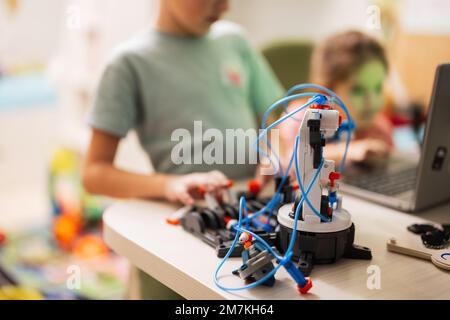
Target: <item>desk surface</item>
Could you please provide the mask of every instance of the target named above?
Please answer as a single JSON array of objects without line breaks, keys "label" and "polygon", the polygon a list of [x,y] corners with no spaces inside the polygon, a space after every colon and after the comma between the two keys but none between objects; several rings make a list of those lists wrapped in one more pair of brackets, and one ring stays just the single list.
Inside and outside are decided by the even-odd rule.
[{"label": "desk surface", "polygon": [[[441,223],[450,223],[450,205],[445,206],[415,215],[403,213],[346,195],[342,204],[352,215],[356,228],[356,236],[355,243],[372,248],[373,257],[372,261],[363,261],[342,259],[335,264],[315,266],[312,273],[313,287],[308,295],[300,296],[296,291],[294,283],[282,267],[276,275],[276,284],[273,288],[261,287],[250,290],[231,292],[225,292],[216,287],[213,280],[213,274],[220,261],[216,256],[213,249],[178,226],[168,225],[164,219],[177,208],[165,203],[133,200],[116,203],[104,213],[104,236],[108,245],[119,254],[127,258],[136,266],[188,299],[450,299],[450,272],[439,269],[430,262],[390,252],[386,249],[386,241],[394,236],[400,240],[408,240],[412,237],[420,241],[419,237],[407,232],[406,227],[411,224],[424,222],[428,219]],[[241,258],[231,258],[224,266],[220,275],[223,285],[238,287],[244,283],[236,276],[231,275],[231,271],[241,265]],[[368,289],[367,282],[369,277],[368,268],[371,264],[379,267],[381,278],[381,289]]]}]

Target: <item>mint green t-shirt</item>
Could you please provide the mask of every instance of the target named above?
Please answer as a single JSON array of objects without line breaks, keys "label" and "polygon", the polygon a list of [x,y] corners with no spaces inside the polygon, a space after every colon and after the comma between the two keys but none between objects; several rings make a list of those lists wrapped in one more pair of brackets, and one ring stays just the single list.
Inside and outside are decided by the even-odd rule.
[{"label": "mint green t-shirt", "polygon": [[[282,96],[283,89],[266,62],[259,53],[250,46],[239,27],[229,22],[222,21],[214,24],[208,33],[201,37],[180,37],[153,30],[148,31],[118,48],[107,64],[100,82],[94,104],[88,115],[88,121],[91,127],[108,132],[122,138],[132,129],[136,130],[140,143],[150,158],[156,171],[175,174],[219,170],[232,179],[253,176],[255,166],[220,163],[207,164],[203,163],[194,164],[195,150],[203,150],[209,142],[204,140],[202,136],[194,133],[194,121],[201,121],[202,133],[211,128],[218,129],[225,138],[227,129],[240,129],[258,128],[257,120],[271,104]],[[187,143],[192,151],[191,163],[176,164],[171,157],[173,148],[181,143]],[[173,139],[172,135],[176,129],[186,129],[190,134],[190,139]],[[199,149],[194,146],[202,145]]]}]

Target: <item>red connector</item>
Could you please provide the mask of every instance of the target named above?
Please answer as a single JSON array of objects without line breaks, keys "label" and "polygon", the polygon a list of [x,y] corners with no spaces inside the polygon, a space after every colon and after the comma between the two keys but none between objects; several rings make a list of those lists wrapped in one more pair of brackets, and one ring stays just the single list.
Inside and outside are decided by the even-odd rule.
[{"label": "red connector", "polygon": [[200,196],[201,197],[203,198],[206,193],[206,190],[204,186],[199,186],[198,185],[197,190]]},{"label": "red connector", "polygon": [[338,172],[331,172],[329,175],[330,182],[330,186],[333,187],[335,186],[335,180],[339,180],[340,178],[340,173]]},{"label": "red connector", "polygon": [[310,106],[310,109],[314,109],[327,110],[331,110],[332,108],[332,107],[328,105],[324,105],[314,104]]},{"label": "red connector", "polygon": [[[205,187],[201,185],[202,186],[198,186],[197,189],[198,192],[201,197],[204,197],[205,193],[206,195],[206,191]],[[234,181],[232,180],[228,180],[227,184],[223,187],[228,188],[230,188],[234,186]]]},{"label": "red connector", "polygon": [[311,278],[307,277],[305,279],[307,282],[303,287],[297,286],[297,288],[300,294],[307,294],[308,292],[312,287],[313,286]]},{"label": "red connector", "polygon": [[258,194],[261,190],[261,185],[259,181],[255,180],[249,180],[247,184],[248,192],[252,194]]}]

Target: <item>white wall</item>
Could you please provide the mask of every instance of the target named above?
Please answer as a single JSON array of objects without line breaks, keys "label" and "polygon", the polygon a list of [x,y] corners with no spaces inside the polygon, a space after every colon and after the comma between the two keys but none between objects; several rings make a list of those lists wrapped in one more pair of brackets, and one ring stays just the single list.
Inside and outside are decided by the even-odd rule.
[{"label": "white wall", "polygon": [[23,59],[41,60],[47,58],[53,51],[57,49],[59,34],[59,29],[61,18],[61,13],[63,6],[63,1],[57,0],[24,0],[19,2],[20,8],[15,16],[10,16],[4,5],[4,1],[0,3],[0,61],[13,62]]},{"label": "white wall", "polygon": [[446,0],[430,0],[426,1],[418,0],[403,0],[400,12],[400,20],[405,31],[414,34],[423,34],[446,35],[450,35],[450,1]]},{"label": "white wall", "polygon": [[[155,0],[134,0],[130,1],[122,0],[21,0],[19,4],[19,9],[16,14],[11,16],[4,7],[4,3],[0,1],[0,62],[7,63],[13,63],[27,61],[44,61],[53,56],[59,49],[62,43],[64,45],[73,38],[73,34],[83,32],[86,26],[94,21],[105,26],[111,30],[103,40],[102,44],[106,47],[113,46],[127,38],[138,30],[149,24],[154,13]],[[70,29],[69,25],[73,20],[74,11],[69,9],[74,8],[79,8],[81,29]]]},{"label": "white wall", "polygon": [[368,18],[366,11],[371,1],[367,0],[247,0],[231,0],[231,10],[228,15],[230,19],[237,22],[246,28],[249,33],[251,41],[257,45],[262,45],[274,39],[283,38],[303,38],[315,40],[319,39],[332,33],[350,28],[366,28],[366,22]]},{"label": "white wall", "polygon": [[[149,24],[154,16],[157,0],[23,0],[19,2],[20,9],[14,18],[9,18],[1,2],[0,7],[0,60],[16,60],[31,59],[38,60],[45,59],[53,55],[58,49],[61,42],[70,41],[71,35],[67,31],[67,25],[71,13],[67,10],[73,5],[81,7],[81,20],[82,26],[91,21],[93,17],[89,12],[94,11],[94,16],[98,23],[105,25],[110,31],[104,40],[103,46],[108,49]],[[301,37],[313,39],[318,39],[332,32],[353,27],[364,28],[367,18],[366,10],[370,2],[369,0],[231,0],[231,9],[227,16],[230,20],[236,21],[248,30],[251,41],[257,45],[263,44],[275,38],[296,38]]]}]

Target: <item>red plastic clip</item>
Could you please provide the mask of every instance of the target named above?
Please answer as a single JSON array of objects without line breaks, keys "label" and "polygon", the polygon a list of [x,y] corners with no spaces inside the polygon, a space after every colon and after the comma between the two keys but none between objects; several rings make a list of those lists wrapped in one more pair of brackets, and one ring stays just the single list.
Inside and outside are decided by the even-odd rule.
[{"label": "red plastic clip", "polygon": [[339,180],[340,178],[340,173],[338,172],[331,172],[329,175],[330,182],[330,186],[333,187],[335,186],[335,180]]}]

